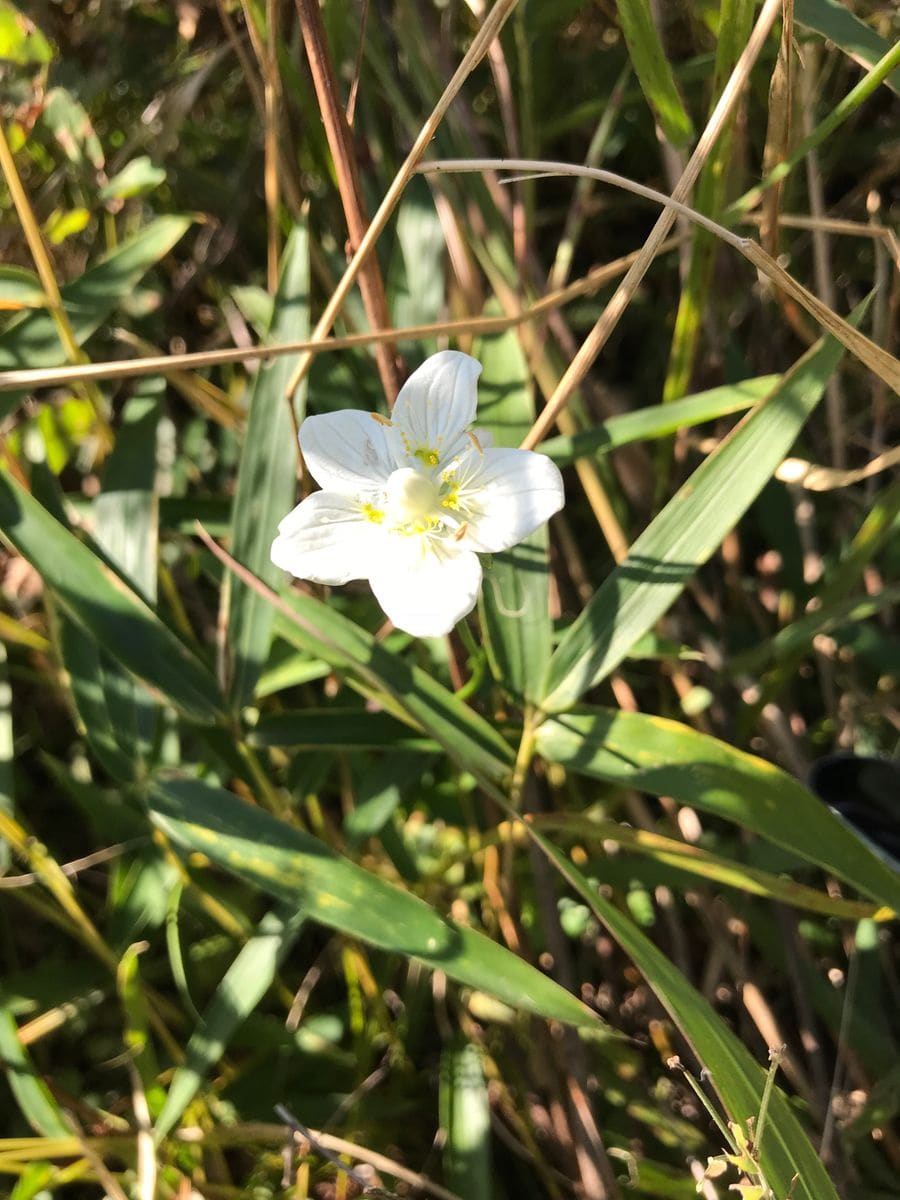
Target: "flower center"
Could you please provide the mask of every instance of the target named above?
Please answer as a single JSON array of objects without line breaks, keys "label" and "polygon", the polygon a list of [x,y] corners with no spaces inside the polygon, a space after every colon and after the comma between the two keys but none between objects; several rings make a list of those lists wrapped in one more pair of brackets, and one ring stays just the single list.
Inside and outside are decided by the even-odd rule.
[{"label": "flower center", "polygon": [[387,503],[392,515],[399,525],[416,521],[431,514],[438,507],[439,497],[438,485],[433,481],[413,468],[400,468],[392,473],[387,481],[386,488]]}]

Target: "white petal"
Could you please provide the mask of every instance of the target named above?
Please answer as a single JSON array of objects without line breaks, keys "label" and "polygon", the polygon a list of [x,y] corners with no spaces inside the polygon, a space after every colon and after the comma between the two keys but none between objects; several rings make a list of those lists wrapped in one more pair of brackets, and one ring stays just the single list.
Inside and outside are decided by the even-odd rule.
[{"label": "white petal", "polygon": [[358,497],[381,487],[395,466],[386,436],[388,429],[369,413],[356,410],[341,410],[333,413],[311,416],[303,422],[300,432],[300,444],[309,472],[321,487],[341,495]]},{"label": "white petal", "polygon": [[424,538],[392,536],[384,539],[381,553],[370,574],[370,584],[378,602],[396,627],[418,637],[436,637],[449,633],[458,621],[473,609],[480,589],[482,572],[476,553],[458,549],[435,551]]},{"label": "white petal", "polygon": [[417,451],[436,453],[442,465],[459,450],[467,429],[474,421],[477,403],[476,383],[482,368],[476,359],[457,351],[442,351],[428,358],[410,377],[401,389],[392,413],[391,443],[398,466],[407,465]]},{"label": "white petal", "polygon": [[282,520],[270,553],[273,562],[296,577],[326,584],[343,584],[350,580],[367,578],[371,564],[378,555],[378,548],[383,536],[379,527],[365,517],[357,504],[331,492],[317,492],[307,498]]},{"label": "white petal", "polygon": [[564,506],[563,482],[558,467],[546,456],[532,451],[504,448],[485,449],[481,465],[476,474],[467,481],[467,490],[471,489],[473,511],[464,513],[470,527],[466,541],[477,548],[489,552],[500,552],[520,542]]}]

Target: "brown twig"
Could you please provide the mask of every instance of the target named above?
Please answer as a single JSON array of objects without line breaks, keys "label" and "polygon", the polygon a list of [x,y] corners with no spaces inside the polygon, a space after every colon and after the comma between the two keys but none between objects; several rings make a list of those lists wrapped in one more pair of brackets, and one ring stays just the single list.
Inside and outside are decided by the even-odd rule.
[{"label": "brown twig", "polygon": [[[318,0],[296,0],[301,30],[322,118],[335,169],[340,196],[348,229],[350,250],[355,255],[367,233],[369,225],[346,113],[340,99],[338,85],[328,46],[325,28]],[[391,322],[384,284],[377,258],[371,254],[364,261],[359,272],[359,284],[369,322],[374,328],[387,329]],[[376,361],[389,407],[393,405],[401,382],[396,347],[388,342],[376,346]]]}]

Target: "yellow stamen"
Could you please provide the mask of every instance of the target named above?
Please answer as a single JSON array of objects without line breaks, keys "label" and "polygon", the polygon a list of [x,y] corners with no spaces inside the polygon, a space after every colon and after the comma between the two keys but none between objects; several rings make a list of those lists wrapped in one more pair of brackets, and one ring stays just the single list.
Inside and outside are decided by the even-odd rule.
[{"label": "yellow stamen", "polygon": [[385,513],[383,510],[377,508],[373,505],[368,503],[362,506],[363,515],[371,522],[376,524],[380,524],[384,521]]},{"label": "yellow stamen", "polygon": [[439,453],[435,448],[421,447],[412,452],[414,456],[425,465],[433,467],[437,466],[439,462]]}]

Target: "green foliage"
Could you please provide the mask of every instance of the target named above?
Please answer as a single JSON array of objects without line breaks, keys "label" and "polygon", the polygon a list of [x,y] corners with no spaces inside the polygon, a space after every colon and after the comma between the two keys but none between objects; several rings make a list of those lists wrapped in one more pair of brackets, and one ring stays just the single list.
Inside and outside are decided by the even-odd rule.
[{"label": "green foliage", "polygon": [[[312,486],[295,445],[306,412],[388,411],[381,384],[449,343],[482,361],[477,428],[496,445],[517,447],[574,359],[616,285],[579,277],[642,246],[648,214],[623,191],[569,181],[443,174],[411,179],[332,330],[344,347],[297,353],[259,359],[253,348],[307,340],[347,266],[350,193],[374,214],[490,6],[392,2],[362,27],[357,5],[324,5],[329,57],[358,181],[336,171],[295,8],[278,4],[21,6],[0,0],[4,196],[0,277],[0,1063],[0,1191],[19,1200],[117,1195],[343,1195],[334,1149],[390,1198],[424,1171],[464,1200],[612,1193],[688,1200],[703,1162],[712,1188],[775,1200],[894,1195],[899,1030],[893,991],[900,874],[804,786],[809,763],[836,749],[895,756],[899,483],[886,475],[897,422],[883,384],[705,230],[654,264],[543,450],[565,470],[566,510],[515,548],[486,560],[480,606],[449,638],[416,640],[386,624],[365,582],[332,589],[289,581],[269,560],[277,524]],[[520,3],[433,132],[429,156],[519,155],[598,163],[655,188],[670,189],[746,43],[758,4]],[[695,187],[695,207],[752,237],[761,196],[788,215],[777,231],[787,271],[890,350],[893,280],[888,142],[897,83],[892,6],[796,0],[796,49],[809,81],[785,99],[784,159],[761,181],[780,28],[774,27]],[[367,332],[383,322],[370,272],[380,271],[397,342],[376,353]],[[313,1129],[308,1151],[272,1122],[276,1104]],[[578,288],[527,312],[566,278]],[[788,455],[813,465],[786,484]],[[200,359],[130,363],[197,350]]]}]

